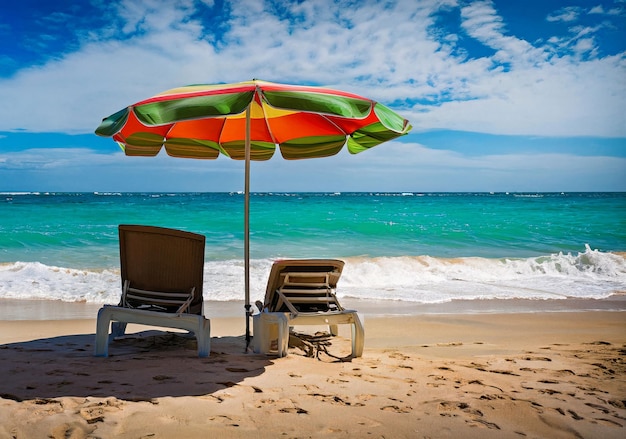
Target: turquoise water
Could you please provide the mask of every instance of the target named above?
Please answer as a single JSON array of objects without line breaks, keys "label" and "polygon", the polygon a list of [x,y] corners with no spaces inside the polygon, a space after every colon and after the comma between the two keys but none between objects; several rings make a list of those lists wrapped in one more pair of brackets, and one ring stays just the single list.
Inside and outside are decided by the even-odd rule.
[{"label": "turquoise water", "polygon": [[[606,295],[626,288],[623,260],[610,253],[626,251],[626,193],[546,193],[542,194],[462,193],[391,194],[387,193],[282,193],[278,194],[252,194],[250,211],[251,249],[253,288],[263,291],[266,271],[274,258],[331,257],[347,259],[348,265],[344,278],[347,290],[357,297],[372,297],[382,288],[389,290],[391,297],[399,300],[438,301],[444,293],[453,298],[460,294],[454,282],[471,282],[472,297],[502,297],[503,293],[528,287],[551,294],[570,295],[571,291],[554,292],[555,285],[563,281],[568,287],[581,282],[587,294]],[[229,301],[238,294],[243,246],[243,194],[232,193],[1,193],[0,198],[0,262],[6,274],[0,273],[0,297],[34,297],[70,300],[103,301],[109,297],[107,292],[116,281],[119,266],[117,225],[123,223],[149,224],[192,231],[206,235],[207,278],[227,291],[222,298]],[[59,291],[81,276],[98,278],[90,280],[100,288],[82,297]],[[69,274],[61,280],[55,277],[64,270]],[[33,281],[37,282],[39,291],[32,292]],[[543,272],[547,276],[538,281],[534,278]]]},{"label": "turquoise water", "polygon": [[[583,251],[585,244],[602,251],[626,251],[626,194],[432,194],[416,195],[348,193],[344,194],[308,194],[252,194],[251,199],[251,254],[253,258],[268,258],[288,255],[331,254],[342,256],[383,256],[428,255],[438,257],[525,257],[560,252]],[[243,195],[217,193],[195,194],[50,194],[0,195],[0,262],[35,261],[74,267],[108,267],[117,264],[117,224],[136,223],[178,228],[204,234],[207,238],[207,258],[217,260],[241,257],[243,245]]]}]

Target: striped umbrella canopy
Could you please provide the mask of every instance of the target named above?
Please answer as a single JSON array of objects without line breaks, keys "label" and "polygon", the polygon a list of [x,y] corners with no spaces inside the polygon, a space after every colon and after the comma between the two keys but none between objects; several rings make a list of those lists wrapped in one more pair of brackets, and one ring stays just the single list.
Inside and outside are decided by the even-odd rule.
[{"label": "striped umbrella canopy", "polygon": [[156,156],[163,148],[169,156],[202,159],[215,159],[221,154],[237,160],[245,160],[244,258],[245,272],[246,341],[250,343],[249,324],[250,309],[249,274],[249,187],[250,161],[269,160],[278,146],[283,157],[289,160],[333,156],[346,146],[349,152],[355,154],[408,133],[411,127],[408,121],[384,105],[356,94],[320,87],[280,84],[257,80],[231,84],[191,85],[169,90],[129,106],[105,118],[96,130],[97,135],[114,138],[128,156]]}]

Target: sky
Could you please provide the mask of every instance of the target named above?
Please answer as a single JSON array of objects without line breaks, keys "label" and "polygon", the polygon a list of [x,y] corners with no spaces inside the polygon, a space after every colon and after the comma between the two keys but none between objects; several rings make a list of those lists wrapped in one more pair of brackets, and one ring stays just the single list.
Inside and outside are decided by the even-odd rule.
[{"label": "sky", "polygon": [[396,1],[340,0],[269,1],[265,0],[1,0],[0,9],[0,192],[38,191],[241,191],[244,185],[244,163],[223,157],[212,161],[170,158],[163,152],[155,158],[126,157],[114,141],[93,134],[103,118],[127,106],[166,90],[187,84],[240,82],[255,78],[276,82],[323,86],[349,91],[377,100],[409,119],[414,129],[407,135],[354,156],[345,151],[329,158],[285,162],[278,153],[269,161],[251,163],[252,192],[343,191],[453,192],[464,191],[525,192],[626,191],[626,0],[400,0]]}]

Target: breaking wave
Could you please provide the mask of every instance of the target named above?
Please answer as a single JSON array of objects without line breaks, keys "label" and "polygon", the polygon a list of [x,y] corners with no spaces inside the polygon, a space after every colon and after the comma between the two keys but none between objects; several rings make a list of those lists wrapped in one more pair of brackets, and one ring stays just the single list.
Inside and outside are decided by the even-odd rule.
[{"label": "breaking wave", "polygon": [[[421,303],[443,303],[459,299],[468,300],[497,299],[549,299],[582,298],[602,299],[626,290],[626,259],[623,254],[601,252],[586,246],[585,251],[578,253],[561,253],[528,258],[484,258],[480,257],[442,258],[427,256],[381,257],[345,257],[346,265],[337,290],[338,296],[361,299],[392,300]],[[58,300],[69,302],[102,303],[115,303],[119,300],[120,290],[119,269],[93,270],[51,266],[36,262],[12,262],[0,264],[0,298]],[[204,296],[207,301],[223,301],[242,300],[244,293],[244,265],[242,260],[207,261],[204,274]],[[251,261],[251,300],[263,299],[272,259],[256,259]]]}]

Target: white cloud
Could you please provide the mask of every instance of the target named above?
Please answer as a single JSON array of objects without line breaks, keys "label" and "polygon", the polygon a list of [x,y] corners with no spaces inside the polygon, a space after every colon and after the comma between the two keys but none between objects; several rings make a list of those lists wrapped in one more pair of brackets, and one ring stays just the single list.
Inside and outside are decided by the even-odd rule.
[{"label": "white cloud", "polygon": [[[383,179],[391,165],[394,170],[394,186],[378,190],[437,191],[579,191],[599,191],[625,187],[624,171],[626,167],[626,158],[595,156],[584,157],[568,154],[531,154],[483,155],[469,156],[454,151],[429,149],[419,144],[393,143],[387,146],[382,146],[367,152],[370,167],[365,169],[358,168],[359,173],[366,172],[372,180]],[[403,157],[400,162],[396,157]],[[349,170],[347,161],[344,165]]]},{"label": "white cloud", "polygon": [[480,41],[487,42],[492,40],[501,38],[505,28],[502,18],[498,15],[491,0],[472,2],[461,9],[461,16],[463,21],[462,26],[469,34]]},{"label": "white cloud", "polygon": [[[442,128],[514,134],[625,136],[626,80],[624,55],[598,58],[592,30],[579,29],[575,36],[557,36],[544,46],[538,46],[508,33],[505,19],[490,1],[475,2],[461,8],[463,29],[471,39],[495,50],[495,55],[473,58],[452,54],[459,37],[454,32],[436,37],[432,32],[433,12],[441,8],[457,8],[456,2],[425,1],[384,5],[373,1],[362,2],[356,9],[331,1],[285,3],[293,20],[274,14],[267,5],[257,0],[232,2],[230,20],[217,30],[203,25],[194,13],[194,1],[125,0],[117,10],[121,28],[94,30],[78,51],[17,72],[14,76],[0,80],[0,130],[93,132],[102,118],[129,104],[175,86],[192,83],[233,82],[257,78],[273,81],[316,83],[360,93],[387,103],[407,102],[406,108],[396,107],[417,129]],[[552,19],[572,20],[578,9],[563,9]],[[439,101],[438,106],[424,105],[425,101]],[[125,41],[115,40],[116,32],[124,35]]]},{"label": "white cloud", "polygon": [[[598,5],[596,6],[591,8],[588,13],[589,14],[611,15],[618,16],[623,14],[624,10],[623,9],[619,7],[611,8],[607,10],[606,11],[602,5]],[[618,0],[617,3],[624,3],[624,1],[622,0],[623,1]]]},{"label": "white cloud", "polygon": [[483,99],[449,102],[427,113],[412,115],[412,119],[419,128],[436,126],[461,130],[507,134],[533,134],[551,136],[585,136],[602,135],[620,137],[626,136],[626,117],[623,110],[626,106],[625,80],[621,75],[625,61],[619,57],[608,57],[601,60],[591,61],[577,65],[564,60],[545,65],[541,70],[522,69],[486,77],[477,78],[472,87],[477,93],[486,95]]},{"label": "white cloud", "polygon": [[602,5],[598,5],[594,7],[593,7],[589,10],[588,14],[603,14],[605,13],[604,9]]},{"label": "white cloud", "polygon": [[[470,155],[448,150],[430,149],[420,144],[391,141],[363,153],[352,156],[345,150],[336,156],[322,159],[286,161],[277,153],[274,158],[266,162],[254,162],[251,166],[251,191],[256,192],[310,191],[536,191],[589,191],[626,190],[626,157],[582,156],[567,154],[543,153],[490,154],[481,155],[472,150]],[[170,158],[163,153],[153,158],[125,157],[121,151],[107,154],[97,153],[89,149],[71,148],[34,149],[17,152],[0,153],[0,173],[3,177],[1,190],[70,191],[237,191],[243,189],[244,174],[243,163],[222,157],[217,160],[195,160]]]},{"label": "white cloud", "polygon": [[0,155],[0,170],[24,170],[33,171],[58,168],[78,167],[108,165],[113,163],[118,160],[124,153],[108,154],[98,154],[89,149],[81,148],[35,148],[22,151],[6,153]]},{"label": "white cloud", "polygon": [[581,7],[568,6],[570,7],[563,7],[547,16],[546,20],[553,22],[558,21],[569,22],[576,21],[579,17],[582,11]]}]

